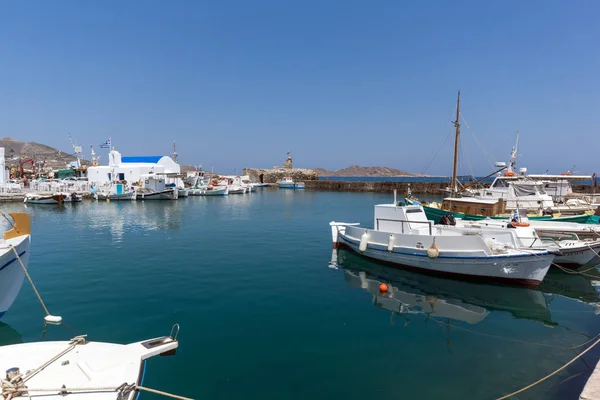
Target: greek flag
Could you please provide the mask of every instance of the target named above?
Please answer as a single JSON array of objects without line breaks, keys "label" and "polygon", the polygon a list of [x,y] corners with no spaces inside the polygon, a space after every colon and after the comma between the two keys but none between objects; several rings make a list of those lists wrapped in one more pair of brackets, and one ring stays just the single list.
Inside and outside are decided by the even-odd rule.
[{"label": "greek flag", "polygon": [[103,148],[109,148],[110,150],[111,146],[111,141],[110,137],[107,141],[99,145],[101,146],[98,147]]},{"label": "greek flag", "polygon": [[409,197],[409,199],[412,195],[412,193],[411,188],[409,183],[408,186],[407,193],[407,197]]}]

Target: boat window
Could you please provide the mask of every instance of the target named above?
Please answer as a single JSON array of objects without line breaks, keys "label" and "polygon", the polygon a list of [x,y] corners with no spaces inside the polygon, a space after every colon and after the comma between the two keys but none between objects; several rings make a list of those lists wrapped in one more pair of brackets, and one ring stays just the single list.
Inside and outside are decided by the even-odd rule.
[{"label": "boat window", "polygon": [[108,173],[108,180],[111,181],[112,179],[112,174],[110,173]]},{"label": "boat window", "polygon": [[422,211],[419,209],[407,209],[406,212],[407,214],[412,213],[419,213]]},{"label": "boat window", "polygon": [[503,188],[507,187],[507,184],[505,180],[501,179],[496,179],[492,186],[492,187],[497,188]]},{"label": "boat window", "polygon": [[119,173],[118,176],[118,180],[123,181],[121,180],[125,180],[125,174],[123,173]]}]

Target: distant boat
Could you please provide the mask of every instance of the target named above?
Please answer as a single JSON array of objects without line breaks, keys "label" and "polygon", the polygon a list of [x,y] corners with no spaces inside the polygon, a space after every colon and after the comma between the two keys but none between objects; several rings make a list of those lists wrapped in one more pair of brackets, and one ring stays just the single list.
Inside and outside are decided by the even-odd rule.
[{"label": "distant boat", "polygon": [[139,200],[174,200],[178,199],[178,188],[172,188],[170,189],[166,189],[159,191],[154,191],[145,189],[141,189],[136,192],[136,198]]},{"label": "distant boat", "polygon": [[62,194],[44,195],[33,193],[27,193],[24,198],[24,203],[31,204],[57,205],[62,205],[64,201],[66,196]]},{"label": "distant boat", "polygon": [[118,183],[114,184],[107,188],[101,188],[94,192],[94,197],[96,200],[103,201],[107,200],[114,201],[129,201],[136,200],[136,194],[135,190],[129,190],[124,184]]},{"label": "distant boat", "polygon": [[305,184],[301,182],[299,183],[294,182],[293,178],[288,176],[289,177],[284,177],[284,178],[277,182],[279,188],[284,189],[303,189],[305,188]]},{"label": "distant boat", "polygon": [[202,189],[200,196],[225,196],[229,194],[229,188],[225,186],[219,187],[220,186],[216,186],[214,187],[207,187],[206,189]]},{"label": "distant boat", "polygon": [[15,249],[25,268],[27,268],[29,258],[30,236],[30,216],[26,213],[18,212],[20,213],[8,213],[14,219],[13,228],[4,233],[3,244],[0,250],[0,317],[8,311],[19,293],[25,274],[13,249]]}]

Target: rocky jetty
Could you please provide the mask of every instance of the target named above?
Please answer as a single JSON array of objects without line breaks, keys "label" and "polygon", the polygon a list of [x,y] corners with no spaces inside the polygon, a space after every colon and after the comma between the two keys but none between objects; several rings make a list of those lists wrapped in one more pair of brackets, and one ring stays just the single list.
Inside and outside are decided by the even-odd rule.
[{"label": "rocky jetty", "polygon": [[275,165],[272,169],[249,168],[244,168],[243,175],[249,175],[251,182],[260,183],[275,183],[284,177],[291,176],[295,182],[302,182],[316,180],[318,179],[318,175],[314,170],[306,169],[293,168],[293,165],[291,153],[289,153],[285,161],[281,167]]},{"label": "rocky jetty", "polygon": [[388,167],[380,167],[376,166],[368,167],[356,165],[351,165],[351,166],[338,170],[327,170],[320,168],[316,168],[315,171],[319,176],[360,177],[379,177],[384,176],[388,177],[407,176],[426,176],[428,175],[413,174],[400,170]]}]

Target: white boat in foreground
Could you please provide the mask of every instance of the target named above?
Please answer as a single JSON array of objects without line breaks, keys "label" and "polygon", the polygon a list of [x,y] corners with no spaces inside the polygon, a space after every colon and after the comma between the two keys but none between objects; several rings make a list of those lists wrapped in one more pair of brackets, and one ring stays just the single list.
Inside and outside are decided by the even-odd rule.
[{"label": "white boat in foreground", "polygon": [[124,345],[119,344],[95,342],[86,342],[85,336],[78,336],[69,341],[41,342],[25,343],[0,347],[0,369],[6,372],[6,378],[2,383],[2,399],[23,399],[42,398],[47,400],[72,399],[107,400],[136,400],[140,392],[138,388],[143,382],[147,359],[154,356],[174,354],[178,345],[177,337],[167,336]]},{"label": "white boat in foreground", "polygon": [[354,224],[331,222],[330,224],[334,248],[344,247],[370,258],[382,261],[401,268],[465,279],[475,279],[526,286],[538,286],[542,281],[555,257],[550,251],[534,249],[524,251],[519,248],[518,238],[513,230],[481,229],[475,234],[467,231],[447,229],[428,220],[421,205],[399,206],[392,204],[375,205],[374,229],[367,229]]},{"label": "white boat in foreground", "polygon": [[30,216],[26,213],[19,212],[10,214],[14,221],[13,227],[4,233],[3,239],[0,243],[0,318],[8,311],[19,293],[25,275],[17,257],[15,250],[26,269],[28,265],[30,241]]},{"label": "white boat in foreground", "polygon": [[284,189],[304,189],[305,185],[303,182],[294,182],[293,178],[288,176],[289,177],[284,177],[284,178],[277,182],[279,188]]}]

